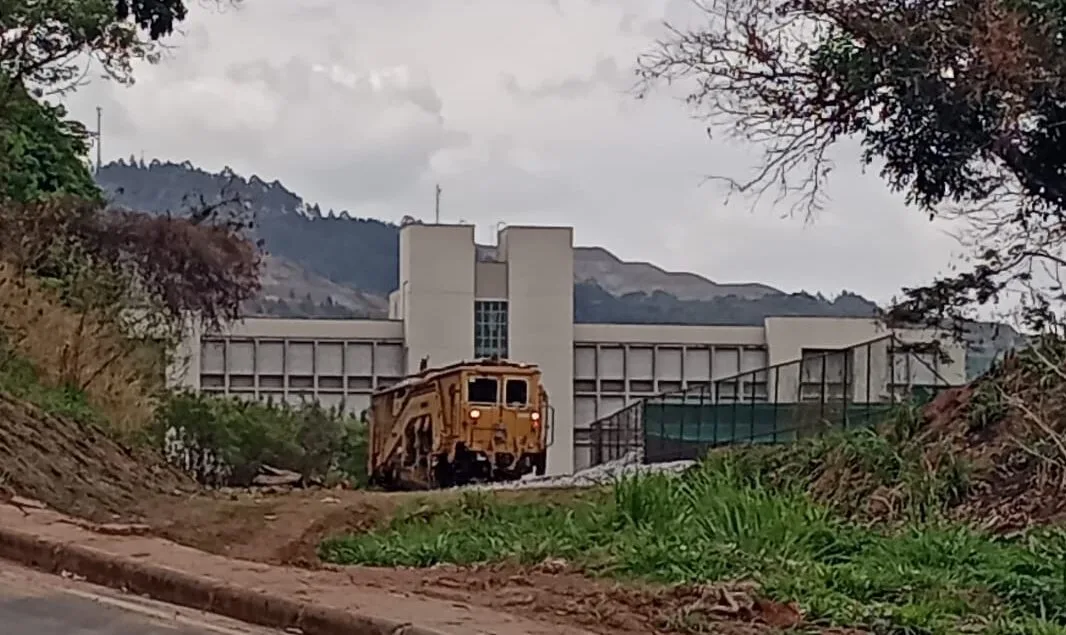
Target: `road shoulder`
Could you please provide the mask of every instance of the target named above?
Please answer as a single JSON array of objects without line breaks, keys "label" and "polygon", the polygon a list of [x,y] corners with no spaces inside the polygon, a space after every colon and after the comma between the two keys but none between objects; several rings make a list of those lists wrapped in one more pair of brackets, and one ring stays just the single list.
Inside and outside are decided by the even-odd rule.
[{"label": "road shoulder", "polygon": [[[305,635],[333,633],[327,623],[339,612],[353,617],[361,632],[416,632],[448,634],[493,633],[500,635],[588,635],[587,631],[555,623],[541,622],[476,606],[434,599],[413,592],[357,586],[342,569],[314,571],[235,560],[197,550],[151,536],[103,535],[85,528],[75,520],[49,510],[33,509],[27,517],[11,506],[0,506],[0,541],[8,556],[18,560],[18,552],[37,550],[37,556],[21,561],[46,570],[80,568],[84,571],[69,571],[110,586],[126,586],[164,601],[202,609],[207,602],[211,611],[271,626],[295,626],[284,622],[288,613],[298,613]],[[248,594],[261,608],[233,608],[228,605]],[[181,589],[197,579],[214,585]],[[36,546],[25,544],[27,535],[42,543]],[[100,565],[102,555],[119,565]],[[147,571],[155,573],[149,585]]]}]

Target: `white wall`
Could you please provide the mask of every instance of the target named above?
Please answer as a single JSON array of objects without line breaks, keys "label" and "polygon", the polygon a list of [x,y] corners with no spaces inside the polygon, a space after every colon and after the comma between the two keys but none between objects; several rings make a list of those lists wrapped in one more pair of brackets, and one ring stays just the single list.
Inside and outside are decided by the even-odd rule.
[{"label": "white wall", "polygon": [[399,305],[402,311],[407,368],[409,372],[417,369],[423,356],[429,356],[429,366],[441,366],[473,358],[474,347],[475,248],[473,225],[433,225],[411,224],[401,228],[400,237]]},{"label": "white wall", "polygon": [[[855,347],[847,364],[850,370],[847,380],[849,398],[858,401],[889,399],[892,392],[910,384],[942,384],[956,385],[965,383],[965,345],[951,340],[946,334],[927,329],[911,329],[891,330],[880,320],[863,318],[772,317],[765,320],[766,337],[772,366],[799,359],[807,351],[852,347],[869,342],[869,346]],[[794,365],[782,368],[770,376],[771,388],[783,400],[797,399],[801,391],[800,367]],[[939,339],[948,359],[899,351],[888,339],[891,334],[903,343],[928,342]]]},{"label": "white wall", "polygon": [[372,391],[399,381],[403,374],[403,355],[402,324],[393,321],[249,318],[217,334],[206,334],[186,341],[184,347],[191,352],[186,376],[180,383],[208,392],[228,394],[250,399],[298,404],[313,399],[327,407],[341,407],[356,415],[369,405],[369,396]]},{"label": "white wall", "polygon": [[574,470],[573,441],[574,430],[573,415],[573,235],[571,227],[525,227],[511,226],[499,232],[499,250],[501,258],[507,262],[507,280],[509,319],[509,350],[511,359],[537,364],[541,369],[544,384],[554,409],[553,443],[548,452],[547,467],[548,474],[566,474]]}]

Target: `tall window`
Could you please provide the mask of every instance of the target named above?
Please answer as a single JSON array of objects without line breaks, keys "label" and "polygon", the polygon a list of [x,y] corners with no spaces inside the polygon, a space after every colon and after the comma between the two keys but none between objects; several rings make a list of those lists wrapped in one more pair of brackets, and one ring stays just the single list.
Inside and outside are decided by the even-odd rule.
[{"label": "tall window", "polygon": [[508,355],[508,305],[507,301],[489,300],[477,300],[475,304],[474,331],[475,357],[485,357],[498,356],[505,359]]}]

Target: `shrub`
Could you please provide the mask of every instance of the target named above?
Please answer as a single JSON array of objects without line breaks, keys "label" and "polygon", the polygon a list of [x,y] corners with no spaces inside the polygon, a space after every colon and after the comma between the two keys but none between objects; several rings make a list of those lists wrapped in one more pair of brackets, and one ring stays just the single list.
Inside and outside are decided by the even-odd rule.
[{"label": "shrub", "polygon": [[972,484],[970,465],[965,457],[954,451],[946,439],[926,439],[922,434],[922,416],[918,408],[906,406],[897,409],[877,427],[840,430],[778,446],[740,450],[728,449],[712,453],[707,460],[739,465],[742,472],[755,475],[774,488],[801,488],[816,501],[847,517],[898,521],[931,519],[942,516],[965,497]]},{"label": "shrub", "polygon": [[101,315],[133,337],[153,336],[173,346],[190,319],[212,329],[239,317],[242,303],[259,292],[261,255],[257,246],[246,237],[243,207],[208,206],[185,217],[160,216],[139,212],[106,209],[96,201],[57,197],[25,204],[11,202],[0,205],[0,254],[20,275],[34,277],[55,289],[65,304],[79,311]]},{"label": "shrub", "polygon": [[202,484],[248,486],[264,465],[297,472],[310,481],[341,477],[357,485],[365,483],[366,429],[360,421],[338,409],[327,409],[314,402],[297,407],[286,404],[264,403],[187,391],[167,394],[157,411],[155,430],[157,440],[168,444],[171,458],[193,474]]}]

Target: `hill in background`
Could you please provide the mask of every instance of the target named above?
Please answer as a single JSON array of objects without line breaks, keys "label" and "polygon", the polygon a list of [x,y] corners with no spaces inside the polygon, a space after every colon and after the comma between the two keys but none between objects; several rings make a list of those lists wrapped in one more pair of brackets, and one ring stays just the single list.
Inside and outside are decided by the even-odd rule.
[{"label": "hill in background", "polygon": [[[263,241],[267,254],[261,296],[246,306],[248,316],[381,318],[387,315],[387,295],[398,287],[399,253],[399,225],[374,219],[358,218],[308,203],[277,181],[267,182],[255,176],[246,179],[228,169],[213,174],[190,164],[154,161],[148,164],[132,159],[103,165],[96,179],[115,205],[149,212],[181,214],[202,204],[235,199],[256,213],[254,235]],[[574,320],[579,323],[655,323],[701,325],[761,325],[768,316],[816,316],[865,317],[874,315],[878,307],[865,297],[845,291],[833,299],[805,292],[787,293],[759,282],[720,283],[692,273],[667,271],[647,262],[625,262],[603,247],[575,247]],[[1014,329],[992,329],[985,323],[970,331],[972,373],[986,366],[996,354],[1020,341]],[[493,252],[494,246],[478,246],[484,255]]]}]

